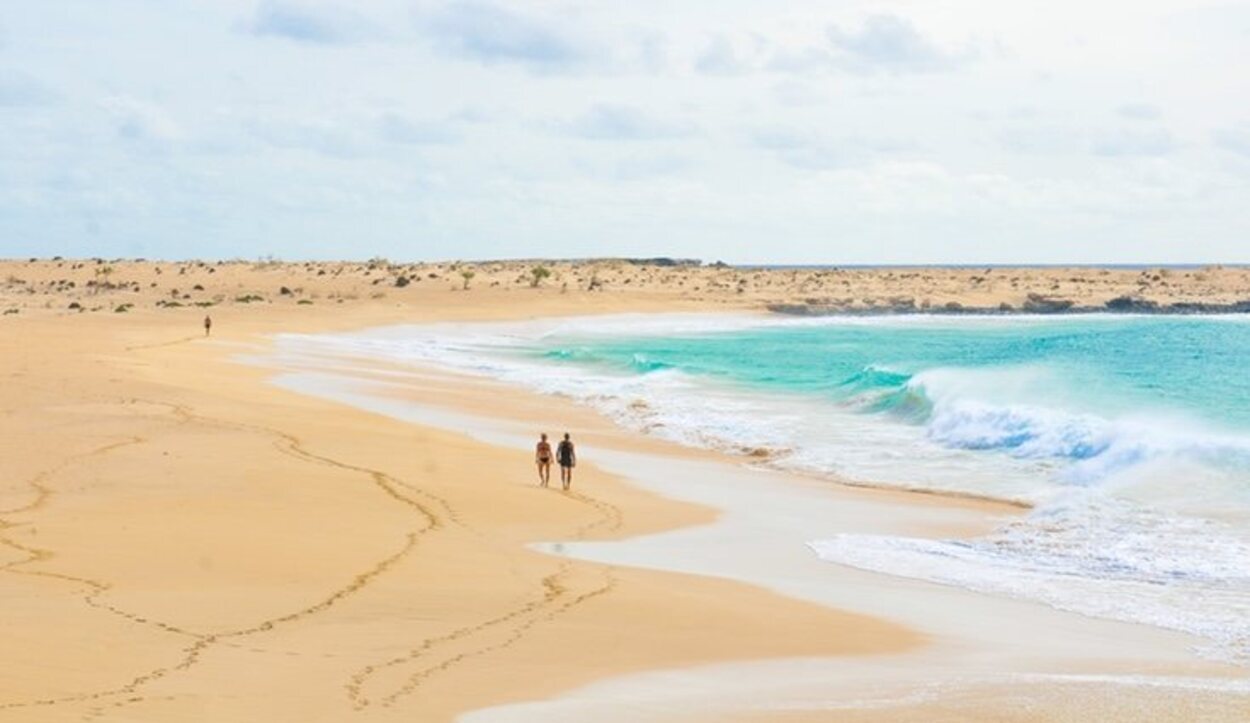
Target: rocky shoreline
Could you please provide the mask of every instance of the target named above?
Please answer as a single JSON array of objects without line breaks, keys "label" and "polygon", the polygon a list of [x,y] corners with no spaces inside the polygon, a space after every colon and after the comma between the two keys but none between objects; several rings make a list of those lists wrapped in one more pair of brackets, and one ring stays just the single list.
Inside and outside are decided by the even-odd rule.
[{"label": "rocky shoreline", "polygon": [[1101,304],[1082,304],[1070,299],[1030,293],[1019,306],[1003,302],[995,306],[979,306],[950,302],[938,305],[918,304],[911,297],[894,297],[881,302],[822,299],[808,299],[798,303],[775,303],[766,305],[769,311],[778,314],[794,316],[861,316],[905,314],[953,315],[1071,314],[1108,313],[1172,315],[1225,314],[1250,313],[1250,298],[1226,303],[1185,301],[1162,303],[1152,300],[1126,296],[1115,297]]}]

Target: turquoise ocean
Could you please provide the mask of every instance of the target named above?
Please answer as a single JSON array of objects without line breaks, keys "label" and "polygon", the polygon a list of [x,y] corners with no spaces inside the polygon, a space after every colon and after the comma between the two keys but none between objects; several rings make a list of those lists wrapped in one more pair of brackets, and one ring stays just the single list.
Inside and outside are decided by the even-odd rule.
[{"label": "turquoise ocean", "polygon": [[440,365],[508,381],[594,407],[626,427],[686,444],[742,453],[753,463],[863,484],[1005,500],[1028,505],[982,538],[940,540],[834,533],[809,543],[812,552],[833,563],[1035,601],[1076,612],[1190,632],[1202,638],[1205,653],[1226,659],[1250,659],[1250,318],[1161,316],[783,318],[668,315],[577,319],[518,325],[422,326],[322,339],[339,351]]}]

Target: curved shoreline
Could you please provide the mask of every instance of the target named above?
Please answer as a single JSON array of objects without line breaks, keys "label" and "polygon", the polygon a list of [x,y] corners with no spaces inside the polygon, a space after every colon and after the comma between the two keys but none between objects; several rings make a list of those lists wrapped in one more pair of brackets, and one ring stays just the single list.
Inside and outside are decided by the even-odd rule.
[{"label": "curved shoreline", "polygon": [[[789,518],[831,496],[846,505],[860,496],[882,499],[876,513],[865,516],[889,527],[884,517],[908,509],[928,509],[920,517],[941,517],[934,510],[970,504],[987,527],[992,516],[1029,509],[1025,504],[978,500],[974,496],[921,494],[896,487],[872,485],[861,491],[855,482],[838,481],[843,492],[831,493],[825,483],[790,472],[745,465],[750,456],[724,457],[722,453],[673,448],[673,443],[645,439],[600,418],[613,432],[596,431],[595,458],[608,465],[609,470],[663,496],[721,508],[719,520],[711,526],[689,528],[616,542],[563,542],[540,545],[537,549],[557,556],[735,579],[766,587],[787,596],[811,600],[843,609],[881,613],[879,601],[815,595],[778,581],[770,571],[707,566],[712,557],[701,557],[702,563],[680,563],[683,552],[700,545],[694,541],[720,528],[725,539],[737,539],[744,533],[727,520],[752,509],[765,508],[796,482],[806,490],[817,484],[821,491],[784,512]],[[1100,657],[1113,674],[1171,668],[1180,676],[1204,670],[1215,681],[1242,673],[1223,666],[1193,659],[1188,650],[1191,638],[1183,634],[1126,623],[1093,619],[1049,608],[1042,604],[994,598],[962,590],[945,590],[936,594],[931,584],[906,582],[872,573],[852,573],[849,578],[860,580],[892,580],[883,589],[906,588],[925,600],[947,600],[937,605],[983,610],[982,614],[946,613],[943,621],[902,612],[908,606],[885,613],[887,618],[919,630],[932,639],[980,640],[981,655],[1001,656],[1004,650],[1014,651],[1006,658],[999,657],[999,668],[1026,675],[1030,670],[1011,667],[1031,658],[1050,660],[1060,649],[1061,668],[1084,668]],[[368,380],[368,364],[357,359],[362,375],[354,383],[352,371],[294,383],[300,390],[419,424],[460,429],[489,444],[524,447],[524,414],[515,413],[513,398],[531,396],[530,392],[490,382],[476,396],[489,396],[489,402],[465,391],[443,397],[437,388],[457,382],[438,378],[438,371],[413,385]],[[1000,616],[1032,621],[1038,631],[1081,630],[1065,642],[998,635],[993,641],[969,630],[985,618]],[[772,479],[742,510],[724,504],[726,480],[740,478]],[[561,697],[546,704],[527,704],[500,709],[501,720],[543,720],[559,708]],[[1087,637],[1109,637],[1117,639],[1121,649],[1107,659],[1108,652],[1078,642]],[[701,496],[656,480],[674,476],[687,487],[695,480],[715,479],[714,483],[699,482],[709,490]],[[793,550],[769,559],[773,569],[794,569]],[[807,566],[805,576],[838,578],[848,573],[833,573],[828,563],[829,571]],[[915,654],[920,660],[943,658],[944,644]],[[571,413],[569,401],[544,397],[542,401]],[[464,720],[496,720],[484,712]],[[963,676],[985,675],[986,671],[965,670]],[[917,534],[923,525],[910,527],[909,534]],[[951,669],[949,659],[938,667]],[[767,544],[767,539],[756,537],[756,543]],[[607,712],[593,709],[595,718]],[[926,669],[925,675],[933,675],[937,669]],[[826,534],[835,527],[820,528]]]}]

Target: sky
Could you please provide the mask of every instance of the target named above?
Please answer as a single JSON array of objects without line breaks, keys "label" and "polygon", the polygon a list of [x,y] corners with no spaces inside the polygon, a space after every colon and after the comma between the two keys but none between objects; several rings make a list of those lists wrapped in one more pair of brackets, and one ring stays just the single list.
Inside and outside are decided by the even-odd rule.
[{"label": "sky", "polygon": [[430,260],[668,255],[741,263],[1250,263],[1250,2],[1065,0],[807,0],[634,0],[630,2],[353,0],[0,0],[0,257],[53,256]]}]

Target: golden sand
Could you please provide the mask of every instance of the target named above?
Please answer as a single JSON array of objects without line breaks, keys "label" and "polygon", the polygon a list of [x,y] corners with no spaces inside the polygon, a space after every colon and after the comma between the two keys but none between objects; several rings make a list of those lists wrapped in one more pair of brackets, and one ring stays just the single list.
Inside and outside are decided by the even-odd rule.
[{"label": "golden sand", "polygon": [[[919,642],[895,625],[788,600],[739,584],[556,560],[524,549],[528,541],[626,535],[707,520],[709,511],[660,500],[599,474],[585,492],[566,495],[534,487],[528,451],[502,450],[281,391],[266,384],[264,371],[241,366],[228,358],[265,331],[344,327],[439,316],[450,311],[440,297],[439,308],[391,307],[365,301],[313,314],[294,304],[221,309],[212,341],[198,334],[198,308],[12,317],[0,329],[0,439],[5,440],[0,459],[0,641],[0,720],[444,720],[465,709],[553,693],[602,676],[654,667],[736,658],[898,650]],[[528,308],[491,303],[457,310],[465,314],[547,312],[553,305],[544,297]],[[439,291],[447,300],[476,299],[475,293]]]}]

